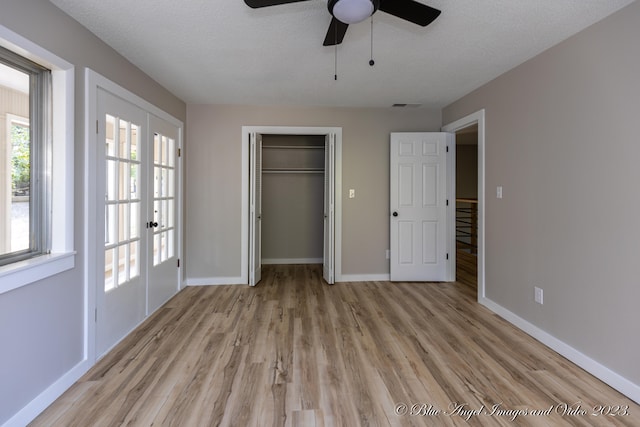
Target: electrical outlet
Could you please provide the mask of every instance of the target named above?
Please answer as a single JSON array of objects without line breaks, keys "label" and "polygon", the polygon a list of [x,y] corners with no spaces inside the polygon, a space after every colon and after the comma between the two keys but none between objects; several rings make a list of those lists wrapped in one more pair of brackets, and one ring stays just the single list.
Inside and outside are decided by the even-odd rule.
[{"label": "electrical outlet", "polygon": [[496,196],[498,199],[502,199],[503,197],[503,188],[502,186],[498,186],[496,189]]},{"label": "electrical outlet", "polygon": [[542,305],[543,303],[543,289],[538,287],[534,287],[534,296],[535,302]]},{"label": "electrical outlet", "polygon": [[355,189],[349,189],[349,198],[351,199],[355,198]]}]

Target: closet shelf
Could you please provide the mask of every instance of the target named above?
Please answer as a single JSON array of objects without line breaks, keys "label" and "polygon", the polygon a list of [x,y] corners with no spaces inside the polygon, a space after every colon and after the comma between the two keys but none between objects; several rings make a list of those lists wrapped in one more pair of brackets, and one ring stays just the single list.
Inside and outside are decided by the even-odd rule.
[{"label": "closet shelf", "polygon": [[262,148],[265,149],[325,149],[324,145],[320,146],[315,146],[293,145],[263,145]]},{"label": "closet shelf", "polygon": [[324,174],[324,168],[263,168],[262,171],[264,173],[309,173]]}]

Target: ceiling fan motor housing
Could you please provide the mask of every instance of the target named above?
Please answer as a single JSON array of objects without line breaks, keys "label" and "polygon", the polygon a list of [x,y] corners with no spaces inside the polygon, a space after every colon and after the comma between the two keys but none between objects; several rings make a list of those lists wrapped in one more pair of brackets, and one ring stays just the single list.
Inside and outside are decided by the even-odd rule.
[{"label": "ceiling fan motor housing", "polygon": [[379,8],[380,0],[329,0],[328,5],[329,12],[337,19],[346,24],[352,24],[360,22],[369,17]]}]

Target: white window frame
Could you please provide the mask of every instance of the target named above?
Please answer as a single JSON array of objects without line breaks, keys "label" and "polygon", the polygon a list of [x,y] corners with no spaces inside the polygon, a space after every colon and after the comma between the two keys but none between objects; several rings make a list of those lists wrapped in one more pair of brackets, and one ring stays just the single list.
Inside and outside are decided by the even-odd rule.
[{"label": "white window frame", "polygon": [[51,70],[52,102],[52,158],[51,179],[54,183],[51,196],[51,252],[46,254],[0,267],[0,294],[14,290],[70,269],[75,267],[74,234],[74,106],[74,65],[5,27],[0,24],[0,46],[12,51]]}]

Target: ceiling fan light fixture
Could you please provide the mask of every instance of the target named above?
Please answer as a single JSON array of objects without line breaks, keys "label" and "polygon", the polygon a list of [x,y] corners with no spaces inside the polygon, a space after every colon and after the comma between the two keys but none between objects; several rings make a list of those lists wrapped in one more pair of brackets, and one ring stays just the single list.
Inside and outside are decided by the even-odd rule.
[{"label": "ceiling fan light fixture", "polygon": [[346,24],[354,24],[362,21],[368,18],[376,11],[378,4],[378,0],[334,0],[329,2],[329,9],[331,14],[340,21]]}]

